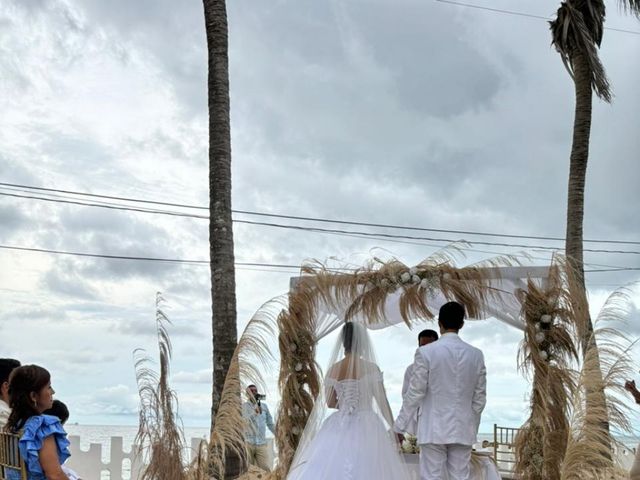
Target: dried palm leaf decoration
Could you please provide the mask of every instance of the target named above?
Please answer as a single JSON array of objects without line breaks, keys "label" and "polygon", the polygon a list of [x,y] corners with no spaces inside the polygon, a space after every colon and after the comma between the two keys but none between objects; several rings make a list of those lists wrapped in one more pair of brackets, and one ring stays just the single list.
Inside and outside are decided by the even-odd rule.
[{"label": "dried palm leaf decoration", "polygon": [[[635,368],[629,352],[634,344],[621,331],[624,319],[628,316],[631,303],[628,289],[616,290],[608,299],[595,321],[595,330],[592,334],[597,342],[587,342],[588,348],[587,354],[579,367],[577,385],[572,399],[569,419],[570,425],[565,458],[561,467],[560,476],[562,480],[602,480],[607,479],[620,480],[629,478],[627,471],[618,464],[619,457],[614,453],[624,447],[619,443],[608,434],[609,430],[621,434],[630,434],[632,429],[628,419],[629,415],[623,383],[634,374]],[[594,404],[601,405],[596,399],[604,390],[607,404],[600,408],[593,408]],[[600,367],[602,375],[598,375]],[[597,343],[598,348],[592,347]]]},{"label": "dried palm leaf decoration", "polygon": [[234,458],[242,470],[249,470],[242,478],[247,480],[266,479],[271,476],[247,467],[244,435],[245,423],[241,413],[241,379],[244,385],[251,383],[262,386],[264,382],[261,373],[273,359],[268,341],[275,336],[275,313],[283,308],[282,299],[275,299],[265,304],[249,322],[240,339],[227,375],[212,435],[209,441],[202,441],[190,464],[185,467],[185,445],[182,425],[177,414],[177,398],[169,386],[169,367],[171,356],[171,344],[167,327],[171,322],[161,309],[163,299],[159,293],[156,299],[156,322],[160,355],[160,374],[148,367],[149,360],[140,350],[136,351],[136,374],[140,396],[140,414],[139,428],[134,447],[145,454],[149,462],[142,475],[140,480],[221,480],[229,477],[228,458]]},{"label": "dried palm leaf decoration", "polygon": [[[516,438],[516,476],[522,480],[617,479],[623,473],[615,463],[610,442],[609,427],[619,432],[629,431],[629,424],[619,394],[625,380],[630,374],[629,341],[613,327],[599,328],[593,333],[598,342],[581,342],[585,330],[588,306],[585,297],[577,287],[576,276],[564,257],[557,256],[547,285],[543,288],[537,287],[530,282],[526,292],[521,292],[522,315],[526,323],[525,336],[520,349],[519,367],[532,381],[532,388],[529,417]],[[598,318],[597,325],[619,320],[625,316],[629,298],[621,290],[610,297]],[[605,391],[607,404],[599,408],[592,407],[599,404],[596,397]],[[579,353],[581,348],[588,348],[584,359]],[[603,369],[603,376],[597,375],[599,362]]]},{"label": "dried palm leaf decoration", "polygon": [[[228,478],[228,458],[235,458],[243,472],[248,469],[244,436],[246,428],[246,423],[242,415],[241,407],[243,386],[252,383],[262,387],[264,383],[262,372],[269,367],[273,359],[269,340],[275,337],[276,313],[283,309],[283,298],[276,298],[264,304],[250,320],[239,339],[225,382],[218,411],[215,418],[214,429],[206,452],[208,457],[205,461],[201,459],[199,464],[206,465],[211,476],[199,477],[221,479]],[[270,478],[272,475],[262,474],[258,477],[249,470],[242,478]]]},{"label": "dried palm leaf decoration", "polygon": [[575,390],[575,377],[571,369],[578,359],[578,352],[575,343],[575,325],[571,302],[564,287],[560,266],[552,267],[546,287],[539,287],[529,280],[526,291],[519,291],[519,298],[522,304],[522,316],[525,322],[525,331],[519,354],[519,368],[532,379],[532,389],[530,402],[531,414],[516,438],[516,471],[523,480],[559,480],[560,468],[566,450],[568,430],[568,415],[571,399]]},{"label": "dried palm leaf decoration", "polygon": [[161,293],[156,294],[156,327],[159,351],[159,374],[149,366],[150,361],[142,350],[135,350],[135,369],[140,399],[139,418],[139,428],[134,443],[134,448],[149,460],[142,474],[139,480],[184,480],[188,478],[183,456],[185,445],[182,429],[177,416],[177,398],[175,392],[169,387],[169,371],[172,349],[167,327],[171,322],[162,310],[163,299]]}]

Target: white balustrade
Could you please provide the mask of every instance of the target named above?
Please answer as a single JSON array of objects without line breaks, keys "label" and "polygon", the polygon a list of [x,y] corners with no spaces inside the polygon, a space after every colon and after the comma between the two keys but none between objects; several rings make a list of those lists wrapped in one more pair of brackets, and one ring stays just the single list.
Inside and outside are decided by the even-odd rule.
[{"label": "white balustrade", "polygon": [[[122,437],[111,437],[109,452],[110,458],[103,462],[103,443],[91,443],[88,450],[81,449],[79,436],[69,435],[69,439],[71,443],[70,449],[72,455],[65,464],[72,469],[84,480],[137,480],[144,467],[140,454],[139,456],[129,444],[125,452]],[[191,446],[184,459],[188,461],[193,457],[193,452],[197,452],[202,439],[192,437]],[[273,453],[273,439],[268,439],[269,451]]]},{"label": "white balustrade", "polygon": [[[102,461],[103,445],[99,443],[91,443],[88,450],[82,450],[80,446],[80,436],[69,435],[72,456],[65,464],[78,473],[83,480],[137,480],[144,466],[140,457],[129,444],[125,452],[122,437],[110,437],[110,457],[106,463]],[[635,448],[623,447],[616,450],[619,462],[626,469],[630,468],[635,454]],[[193,456],[193,452],[197,452],[202,439],[192,437],[190,449],[184,459],[189,462]],[[267,439],[270,455],[274,454],[274,439]],[[416,454],[408,457],[418,457]]]}]

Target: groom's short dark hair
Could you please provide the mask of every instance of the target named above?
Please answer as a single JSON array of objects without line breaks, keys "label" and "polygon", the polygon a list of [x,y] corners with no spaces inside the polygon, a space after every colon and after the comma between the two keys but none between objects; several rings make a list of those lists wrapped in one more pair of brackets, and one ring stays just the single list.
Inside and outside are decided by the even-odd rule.
[{"label": "groom's short dark hair", "polygon": [[444,304],[440,309],[438,319],[442,327],[447,330],[458,330],[462,327],[464,323],[465,309],[463,305],[454,301]]},{"label": "groom's short dark hair", "polygon": [[422,339],[423,338],[429,338],[434,340],[438,340],[439,337],[437,333],[433,330],[429,329],[425,329],[420,332],[418,336],[418,340]]}]

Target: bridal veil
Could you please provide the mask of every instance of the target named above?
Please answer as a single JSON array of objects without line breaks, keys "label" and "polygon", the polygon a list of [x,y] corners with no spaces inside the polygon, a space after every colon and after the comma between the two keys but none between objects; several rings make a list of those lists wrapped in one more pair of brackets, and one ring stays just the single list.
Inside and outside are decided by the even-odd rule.
[{"label": "bridal veil", "polygon": [[365,326],[357,322],[346,322],[331,354],[320,391],[303,433],[288,475],[288,480],[314,480],[340,478],[357,480],[386,479],[408,479],[405,466],[399,454],[399,446],[392,431],[393,419],[384,388],[382,372],[377,364],[372,344]]}]

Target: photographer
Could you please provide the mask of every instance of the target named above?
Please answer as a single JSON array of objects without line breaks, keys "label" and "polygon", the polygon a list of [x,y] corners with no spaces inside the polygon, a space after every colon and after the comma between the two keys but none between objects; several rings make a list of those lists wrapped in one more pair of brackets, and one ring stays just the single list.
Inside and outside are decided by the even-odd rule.
[{"label": "photographer", "polygon": [[250,464],[255,465],[268,472],[271,468],[270,461],[270,457],[267,446],[266,437],[266,428],[268,427],[271,432],[275,434],[275,426],[267,405],[262,401],[266,397],[258,393],[258,388],[254,385],[249,385],[246,390],[248,399],[243,405],[243,416],[247,422],[247,428],[245,434],[248,451],[248,460]]}]

